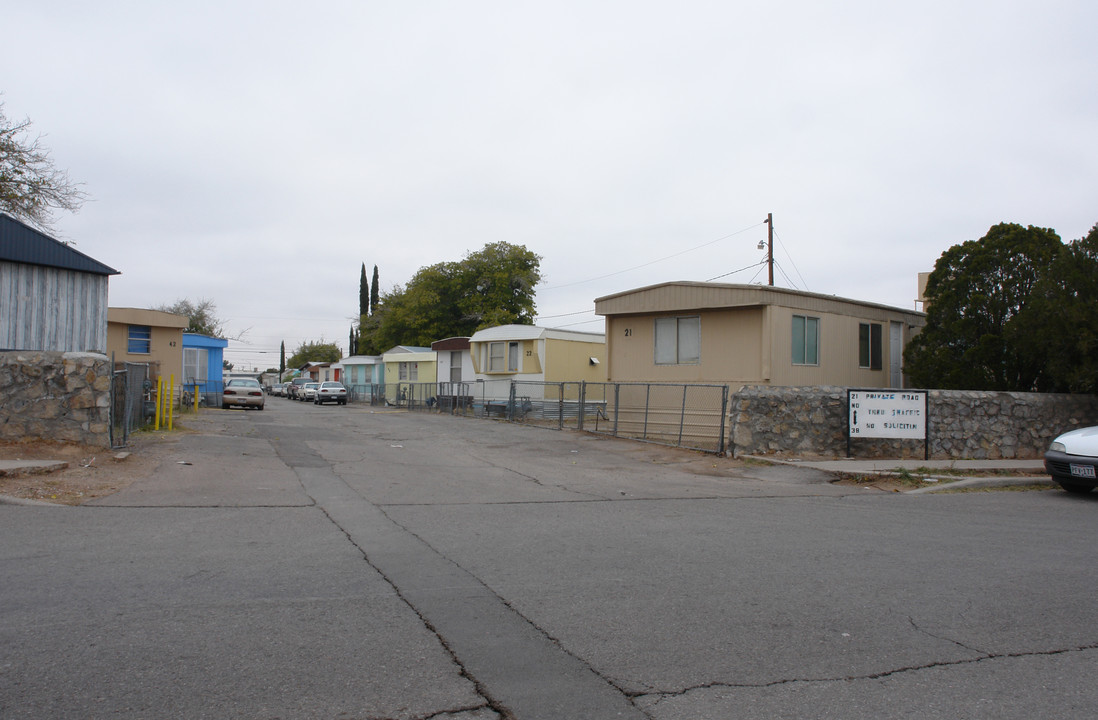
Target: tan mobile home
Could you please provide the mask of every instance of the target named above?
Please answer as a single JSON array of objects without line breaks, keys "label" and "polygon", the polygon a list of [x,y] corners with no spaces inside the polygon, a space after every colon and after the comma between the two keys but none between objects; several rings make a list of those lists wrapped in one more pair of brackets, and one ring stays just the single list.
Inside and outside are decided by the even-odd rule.
[{"label": "tan mobile home", "polygon": [[925,324],[925,313],[872,303],[769,286],[686,282],[668,282],[595,299],[596,313],[606,318],[608,380],[616,382],[716,383],[730,385],[733,391],[745,385],[880,387],[903,387],[902,353],[908,342]]},{"label": "tan mobile home", "polygon": [[167,382],[174,378],[177,387],[183,383],[183,334],[189,324],[189,318],[183,315],[150,309],[136,308],[108,307],[107,354],[113,356],[116,365],[125,362],[146,364],[150,365],[150,377],[161,377]]}]

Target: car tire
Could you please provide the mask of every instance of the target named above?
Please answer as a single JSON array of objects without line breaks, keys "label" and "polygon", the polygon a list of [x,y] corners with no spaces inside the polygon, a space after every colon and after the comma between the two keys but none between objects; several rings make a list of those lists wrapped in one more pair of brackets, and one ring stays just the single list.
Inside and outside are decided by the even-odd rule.
[{"label": "car tire", "polygon": [[1062,481],[1058,480],[1058,482],[1065,491],[1074,494],[1090,494],[1094,488],[1092,485],[1067,481]]},{"label": "car tire", "polygon": [[223,403],[221,408],[227,410],[231,408],[231,405],[227,404],[228,403]]}]

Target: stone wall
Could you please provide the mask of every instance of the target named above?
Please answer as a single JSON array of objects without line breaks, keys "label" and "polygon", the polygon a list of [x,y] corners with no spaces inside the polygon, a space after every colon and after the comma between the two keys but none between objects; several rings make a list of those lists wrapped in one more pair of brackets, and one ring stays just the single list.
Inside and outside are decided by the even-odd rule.
[{"label": "stone wall", "polygon": [[110,404],[111,362],[105,354],[34,351],[0,351],[0,441],[43,440],[79,443],[110,448]]},{"label": "stone wall", "polygon": [[[1025,459],[1041,457],[1054,437],[1079,426],[1098,425],[1098,396],[1027,393],[929,390],[928,398],[929,457],[937,459]],[[847,390],[841,387],[792,387],[748,386],[733,394],[730,404],[730,447],[734,455],[769,454],[814,457],[846,457]],[[923,458],[923,441],[854,439],[851,443],[851,456],[858,458]]]}]

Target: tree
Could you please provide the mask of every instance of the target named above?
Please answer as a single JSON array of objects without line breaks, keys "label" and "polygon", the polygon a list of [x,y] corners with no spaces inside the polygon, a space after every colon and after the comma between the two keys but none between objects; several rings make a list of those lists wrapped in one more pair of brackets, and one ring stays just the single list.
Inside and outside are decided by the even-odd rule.
[{"label": "tree", "polygon": [[377,265],[373,265],[372,280],[370,287],[370,307],[369,314],[373,314],[377,310],[380,300],[379,273]]},{"label": "tree", "polygon": [[308,362],[338,362],[341,356],[340,350],[335,343],[321,342],[303,342],[292,355],[287,362],[289,367],[298,368]]},{"label": "tree", "polygon": [[235,365],[227,360],[223,360],[223,369],[229,371],[233,370],[234,366]]},{"label": "tree", "polygon": [[355,355],[357,345],[355,328],[352,326],[349,332],[349,341],[348,348],[349,348],[348,355]]},{"label": "tree", "polygon": [[365,264],[363,263],[361,267],[359,295],[359,316],[368,315],[370,310],[370,286],[366,274]]},{"label": "tree", "polygon": [[1035,288],[1022,331],[1029,345],[1044,356],[1046,367],[1045,381],[1042,389],[1053,392],[1098,393],[1098,223],[1085,236],[1063,247]]},{"label": "tree", "polygon": [[1026,334],[1033,324],[1027,315],[1030,300],[1041,277],[1064,246],[1052,229],[1004,223],[993,226],[983,238],[950,247],[938,260],[925,288],[928,306],[926,327],[909,344],[904,355],[907,373],[916,386],[950,389],[1033,391],[1047,386],[1047,357]]},{"label": "tree", "polygon": [[280,359],[279,372],[280,378],[285,373],[286,367],[286,359],[285,342],[281,340],[280,347]]},{"label": "tree", "polygon": [[368,316],[361,316],[359,326],[356,348],[357,354],[370,355],[379,355],[393,345],[383,346],[377,334],[380,324],[381,312]]},{"label": "tree", "polygon": [[384,349],[397,345],[428,345],[435,340],[457,336],[469,336],[479,329],[504,324],[532,324],[535,313],[534,288],[540,278],[540,257],[523,247],[499,242],[467,255],[462,261],[442,263],[421,268],[405,287],[398,286],[384,296],[374,316],[379,322],[372,333],[372,343]]},{"label": "tree", "polygon": [[32,138],[25,137],[31,125],[30,119],[12,123],[6,116],[0,103],[0,210],[48,232],[53,227],[53,210],[78,211],[87,197],[78,184],[72,182],[65,171],[57,169],[41,142],[41,135]]},{"label": "tree", "polygon": [[487,245],[479,252],[468,254],[462,263],[461,279],[462,313],[473,330],[504,324],[533,324],[535,313],[534,288],[540,280],[540,257],[523,247],[502,242]]},{"label": "tree", "polygon": [[182,299],[171,305],[162,305],[154,309],[186,316],[189,318],[189,325],[185,331],[225,339],[222,326],[224,322],[216,316],[216,307],[212,300],[202,299],[196,303],[186,299]]}]

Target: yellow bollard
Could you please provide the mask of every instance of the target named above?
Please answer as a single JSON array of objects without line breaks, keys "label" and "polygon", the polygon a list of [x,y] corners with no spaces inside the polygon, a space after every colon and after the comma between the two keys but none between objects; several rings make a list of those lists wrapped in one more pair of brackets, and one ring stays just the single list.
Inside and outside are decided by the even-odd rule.
[{"label": "yellow bollard", "polygon": [[157,387],[154,418],[155,416],[154,426],[154,430],[160,430],[160,425],[162,401],[163,378],[158,376],[157,381]]}]

